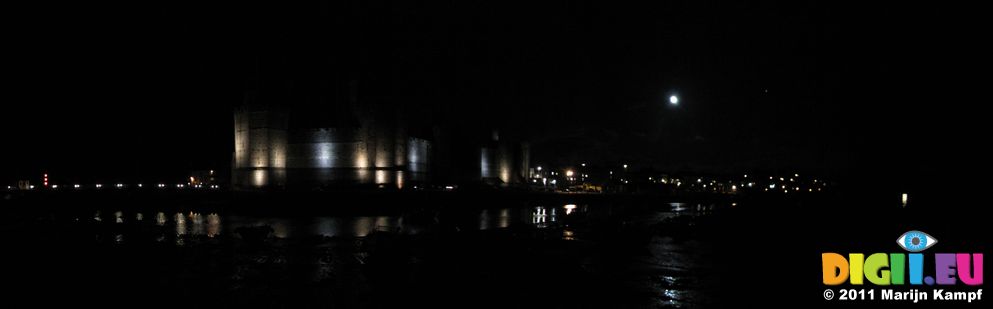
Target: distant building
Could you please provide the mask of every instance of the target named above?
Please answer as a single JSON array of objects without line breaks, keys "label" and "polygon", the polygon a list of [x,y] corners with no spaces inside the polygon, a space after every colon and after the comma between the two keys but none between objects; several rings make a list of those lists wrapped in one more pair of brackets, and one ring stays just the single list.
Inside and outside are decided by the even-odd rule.
[{"label": "distant building", "polygon": [[241,189],[281,188],[289,187],[302,188],[341,185],[371,185],[401,188],[405,185],[427,182],[429,176],[432,143],[427,139],[410,135],[398,112],[377,104],[356,104],[354,96],[341,96],[337,99],[321,99],[317,104],[298,106],[291,104],[275,104],[276,100],[263,94],[251,93],[246,98],[246,103],[237,109],[234,114],[235,146],[233,157],[232,186]]},{"label": "distant building", "polygon": [[213,170],[198,170],[192,172],[189,181],[189,186],[211,186],[219,184],[217,171]]},{"label": "distant building", "polygon": [[[311,74],[313,69],[261,61],[256,76],[249,83],[244,100],[234,111],[234,149],[232,155],[231,188],[248,190],[285,188],[304,189],[343,186],[361,186],[398,189],[430,186],[443,187],[486,183],[502,187],[527,182],[530,156],[529,146],[519,137],[501,137],[498,131],[488,129],[501,126],[465,120],[462,115],[439,113],[444,107],[423,97],[413,100],[391,86],[388,79],[378,79],[364,68],[350,68],[346,65],[329,66],[327,70]],[[488,134],[479,134],[485,127]]]},{"label": "distant building", "polygon": [[512,142],[506,139],[501,141],[499,131],[493,130],[491,133],[490,140],[484,143],[479,150],[479,172],[480,178],[483,182],[491,184],[504,186],[514,184],[526,184],[528,179],[530,167],[530,147],[528,143],[518,141]]}]

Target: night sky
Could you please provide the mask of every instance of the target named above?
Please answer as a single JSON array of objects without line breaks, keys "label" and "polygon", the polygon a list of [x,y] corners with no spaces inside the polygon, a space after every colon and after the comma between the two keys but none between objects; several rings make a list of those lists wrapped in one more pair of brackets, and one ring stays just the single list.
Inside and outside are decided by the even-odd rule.
[{"label": "night sky", "polygon": [[[405,1],[331,1],[322,4],[294,5],[234,1],[222,4],[164,1],[154,3],[71,4],[67,6],[32,4],[4,9],[8,14],[2,127],[5,140],[0,168],[3,181],[36,177],[43,170],[75,179],[153,179],[183,176],[190,169],[228,169],[233,145],[232,108],[240,103],[252,78],[302,81],[353,77],[375,94],[373,99],[394,102],[431,121],[462,129],[505,128],[530,139],[537,162],[578,162],[627,163],[669,170],[723,173],[801,171],[857,180],[878,176],[902,181],[978,173],[989,168],[965,162],[988,157],[977,147],[987,141],[983,120],[988,56],[984,56],[980,20],[949,8],[788,2],[719,3],[708,1],[654,1],[650,4],[562,1],[515,3],[500,1],[452,1],[420,5]],[[666,104],[671,93],[681,98],[678,107]]]}]

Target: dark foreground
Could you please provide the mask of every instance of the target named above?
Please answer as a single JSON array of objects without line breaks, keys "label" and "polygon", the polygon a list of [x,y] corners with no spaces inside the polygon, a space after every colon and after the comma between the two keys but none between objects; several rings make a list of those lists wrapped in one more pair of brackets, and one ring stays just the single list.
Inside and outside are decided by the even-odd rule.
[{"label": "dark foreground", "polygon": [[[909,229],[921,229],[940,238],[945,248],[971,248],[972,253],[989,250],[980,233],[980,216],[957,216],[955,211],[933,212],[875,202],[828,195],[803,198],[772,197],[737,200],[695,198],[675,201],[653,198],[590,199],[566,196],[500,200],[484,199],[473,205],[463,199],[413,198],[403,205],[352,207],[341,213],[315,213],[291,211],[299,201],[267,200],[282,211],[261,212],[255,207],[239,210],[233,199],[211,197],[209,202],[148,200],[67,206],[64,199],[36,199],[4,201],[8,216],[1,223],[7,299],[33,307],[69,305],[82,307],[377,308],[454,306],[474,308],[628,308],[715,307],[785,304],[812,306],[839,305],[821,299],[820,252],[899,252],[892,240]],[[362,205],[362,198],[325,203]],[[874,307],[887,303],[862,303]]]}]

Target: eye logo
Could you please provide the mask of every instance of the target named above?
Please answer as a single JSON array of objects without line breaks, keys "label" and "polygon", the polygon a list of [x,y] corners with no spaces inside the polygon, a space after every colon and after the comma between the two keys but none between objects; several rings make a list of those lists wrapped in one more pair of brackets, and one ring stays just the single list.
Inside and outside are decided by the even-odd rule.
[{"label": "eye logo", "polygon": [[915,231],[909,231],[901,235],[896,241],[899,246],[910,252],[920,252],[929,248],[935,244],[938,241],[924,232],[913,230]]}]

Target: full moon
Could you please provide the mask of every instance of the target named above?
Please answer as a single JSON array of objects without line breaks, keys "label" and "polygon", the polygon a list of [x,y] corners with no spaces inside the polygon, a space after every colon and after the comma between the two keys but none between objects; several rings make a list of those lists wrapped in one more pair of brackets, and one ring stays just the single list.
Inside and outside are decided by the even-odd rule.
[{"label": "full moon", "polygon": [[677,96],[673,95],[669,97],[669,102],[674,105],[678,104],[679,99],[678,98]]}]

